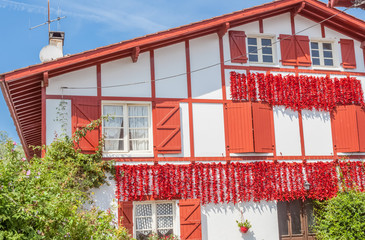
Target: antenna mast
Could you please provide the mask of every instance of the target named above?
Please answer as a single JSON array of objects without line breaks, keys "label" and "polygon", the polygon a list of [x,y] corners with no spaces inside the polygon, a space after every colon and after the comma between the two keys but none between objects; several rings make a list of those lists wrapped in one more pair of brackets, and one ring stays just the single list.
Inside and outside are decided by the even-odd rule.
[{"label": "antenna mast", "polygon": [[58,17],[52,20],[50,18],[50,0],[48,0],[48,21],[45,22],[36,26],[29,28],[29,30],[31,30],[44,25],[47,24],[48,24],[48,31],[50,34],[50,25],[52,22],[59,21],[62,19],[66,18],[66,16],[60,17]]}]

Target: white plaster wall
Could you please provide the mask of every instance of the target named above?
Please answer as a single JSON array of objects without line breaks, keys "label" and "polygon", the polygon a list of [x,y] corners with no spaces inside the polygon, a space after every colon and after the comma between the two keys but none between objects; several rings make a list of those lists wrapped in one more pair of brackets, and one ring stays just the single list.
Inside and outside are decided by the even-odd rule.
[{"label": "white plaster wall", "polygon": [[[296,32],[300,32],[298,35],[312,36],[321,37],[321,25],[307,18],[300,15],[296,15],[294,19],[295,25],[295,30]],[[307,29],[305,31],[301,32],[301,31],[305,29]]]},{"label": "white plaster wall", "polygon": [[276,148],[276,152],[277,156],[301,156],[301,148],[299,126],[298,113],[291,110],[287,109],[283,106],[273,106],[274,122],[275,136]]},{"label": "white plaster wall", "polygon": [[[64,134],[71,136],[72,132],[71,127],[71,100],[51,99],[47,99],[46,102],[46,146],[52,143],[56,137],[60,137]],[[66,103],[62,109],[60,106],[60,102],[63,101]],[[66,126],[62,130],[62,122]]]},{"label": "white plaster wall", "polygon": [[[151,97],[151,84],[150,61],[150,56],[149,52],[145,52],[140,54],[136,63],[133,63],[130,57],[125,58],[105,63],[101,65],[101,74],[102,96],[136,97]],[[114,87],[117,85],[125,85],[121,86]]]},{"label": "white plaster wall", "polygon": [[[222,90],[221,74],[220,65],[219,42],[217,34],[213,34],[191,40],[189,43],[191,72],[192,98],[207,99],[222,99]],[[206,68],[213,65],[215,66]]]},{"label": "white plaster wall", "polygon": [[193,106],[194,146],[195,157],[204,157],[225,156],[225,144],[224,125],[223,110],[223,106],[224,105],[220,104],[193,103]]},{"label": "white plaster wall", "polygon": [[[46,89],[46,94],[51,95],[68,95],[91,96],[97,96],[97,76],[96,67],[94,66],[60,75],[55,77],[49,78],[49,85]],[[73,87],[78,89],[62,89],[62,87]]]},{"label": "white plaster wall", "polygon": [[263,21],[264,34],[265,33],[274,33],[278,35],[281,34],[291,34],[291,26],[290,13],[285,13],[280,15],[268,18],[264,18]]},{"label": "white plaster wall", "polygon": [[331,126],[330,113],[328,112],[311,111],[307,110],[302,111],[303,128],[305,151],[306,155],[333,155],[333,151],[332,136]]},{"label": "white plaster wall", "polygon": [[[277,207],[275,202],[270,202],[262,201],[258,203],[250,202],[239,203],[235,205],[233,203],[227,204],[208,204],[202,207],[202,239],[205,240],[241,239],[250,240],[278,240],[279,238],[277,214]],[[236,222],[236,220],[242,221],[242,214],[244,219],[245,220],[249,220],[253,227],[248,232],[244,234],[240,232]]]},{"label": "white plaster wall", "polygon": [[[185,43],[183,42],[177,44],[157,49],[154,52],[155,69],[156,89],[156,97],[161,98],[187,98],[187,84],[186,65]],[[168,78],[167,77],[173,76],[181,74],[182,75],[176,77]]]},{"label": "white plaster wall", "polygon": [[190,137],[189,118],[189,114],[188,103],[180,103],[180,116],[181,130],[180,128],[181,134],[181,153],[177,154],[160,154],[157,156],[162,157],[190,157]]}]

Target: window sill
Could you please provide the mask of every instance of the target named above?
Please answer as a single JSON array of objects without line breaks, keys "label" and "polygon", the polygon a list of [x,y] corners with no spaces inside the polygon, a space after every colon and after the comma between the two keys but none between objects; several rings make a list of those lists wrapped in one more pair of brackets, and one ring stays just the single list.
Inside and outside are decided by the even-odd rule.
[{"label": "window sill", "polygon": [[257,153],[251,152],[253,153],[230,153],[231,158],[232,157],[247,156],[273,156],[273,153]]},{"label": "window sill", "polygon": [[129,158],[134,157],[139,158],[143,157],[144,158],[150,157],[154,157],[154,156],[153,152],[147,152],[135,153],[131,153],[113,152],[104,152],[103,154],[103,158]]}]

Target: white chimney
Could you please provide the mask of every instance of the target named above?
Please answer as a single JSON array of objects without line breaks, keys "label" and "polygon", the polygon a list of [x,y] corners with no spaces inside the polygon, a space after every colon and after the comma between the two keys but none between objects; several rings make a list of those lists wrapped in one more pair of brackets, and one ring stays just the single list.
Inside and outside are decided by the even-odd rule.
[{"label": "white chimney", "polygon": [[64,38],[65,34],[64,32],[52,31],[50,32],[49,33],[49,45],[51,45],[55,46],[61,50],[63,54],[63,52]]}]

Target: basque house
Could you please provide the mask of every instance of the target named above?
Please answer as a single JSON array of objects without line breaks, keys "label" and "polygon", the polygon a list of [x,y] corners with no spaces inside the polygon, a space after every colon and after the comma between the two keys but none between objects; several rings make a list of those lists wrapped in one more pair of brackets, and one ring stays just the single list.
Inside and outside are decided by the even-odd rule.
[{"label": "basque house", "polygon": [[[176,234],[181,239],[313,239],[311,199],[326,199],[335,196],[339,188],[339,171],[343,171],[343,184],[363,191],[365,187],[365,173],[362,167],[365,156],[365,113],[364,109],[365,73],[365,22],[316,0],[280,0],[213,18],[31,66],[0,75],[1,87],[27,155],[39,154],[26,146],[33,145],[48,145],[63,131],[70,135],[78,128],[104,115],[112,116],[100,128],[92,131],[80,142],[79,147],[86,152],[94,151],[101,136],[106,140],[102,155],[107,160],[115,159],[117,173],[112,185],[95,190],[95,202],[104,209],[111,207],[114,201],[118,203],[117,214],[121,223],[138,239],[145,239],[152,231],[163,235]],[[248,220],[252,226],[246,234],[239,231],[236,221]],[[57,121],[61,110],[62,121]]]}]

